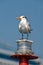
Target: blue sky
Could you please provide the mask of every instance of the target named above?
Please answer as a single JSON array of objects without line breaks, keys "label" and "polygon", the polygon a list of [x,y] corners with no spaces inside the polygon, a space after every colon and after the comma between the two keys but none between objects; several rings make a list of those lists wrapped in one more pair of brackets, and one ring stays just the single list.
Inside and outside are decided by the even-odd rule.
[{"label": "blue sky", "polygon": [[[35,54],[38,55],[40,58],[43,58],[43,0],[0,0],[0,43],[2,43],[2,45],[4,44],[4,45],[8,45],[9,46],[9,50],[12,47],[12,49],[14,49],[14,52],[17,47],[17,45],[16,45],[16,40],[20,39],[21,38],[21,34],[19,33],[19,31],[18,31],[18,24],[20,23],[16,20],[16,16],[21,16],[21,15],[24,15],[27,16],[29,21],[30,21],[31,26],[33,30],[29,37],[30,40],[33,40],[34,42],[32,46],[33,51]],[[3,47],[5,48],[5,46],[2,46]],[[12,46],[10,47],[10,46]],[[1,46],[0,46],[1,47]]]}]

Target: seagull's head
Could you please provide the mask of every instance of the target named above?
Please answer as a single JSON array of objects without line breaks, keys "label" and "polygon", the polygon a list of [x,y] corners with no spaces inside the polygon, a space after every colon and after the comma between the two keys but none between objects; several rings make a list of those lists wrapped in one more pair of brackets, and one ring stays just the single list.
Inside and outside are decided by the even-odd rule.
[{"label": "seagull's head", "polygon": [[28,18],[25,16],[19,16],[15,18],[20,21],[22,20],[26,20]]}]

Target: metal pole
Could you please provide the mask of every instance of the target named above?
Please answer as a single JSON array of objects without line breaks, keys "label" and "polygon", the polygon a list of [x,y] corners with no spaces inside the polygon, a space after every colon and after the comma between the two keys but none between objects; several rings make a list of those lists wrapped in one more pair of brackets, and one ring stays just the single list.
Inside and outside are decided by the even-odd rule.
[{"label": "metal pole", "polygon": [[19,65],[30,65],[28,63],[28,59],[25,57],[23,57],[19,59]]}]

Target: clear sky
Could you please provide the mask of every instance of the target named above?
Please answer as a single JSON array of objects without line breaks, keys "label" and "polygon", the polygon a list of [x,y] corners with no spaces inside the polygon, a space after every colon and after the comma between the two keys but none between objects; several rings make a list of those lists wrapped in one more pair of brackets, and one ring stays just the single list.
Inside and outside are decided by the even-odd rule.
[{"label": "clear sky", "polygon": [[[24,15],[27,16],[29,21],[30,21],[30,23],[33,30],[29,37],[30,40],[33,40],[34,42],[32,46],[33,51],[35,54],[38,55],[40,58],[43,58],[43,0],[0,0],[0,43],[2,43],[2,45],[4,44],[9,46],[10,45],[11,47],[10,48],[14,49],[14,52],[17,47],[17,45],[16,45],[16,40],[20,39],[21,38],[21,34],[19,33],[19,31],[18,31],[18,24],[20,23],[16,20],[16,16],[21,16],[21,15]],[[7,46],[4,46],[4,48]],[[3,47],[3,46],[2,46]]]}]

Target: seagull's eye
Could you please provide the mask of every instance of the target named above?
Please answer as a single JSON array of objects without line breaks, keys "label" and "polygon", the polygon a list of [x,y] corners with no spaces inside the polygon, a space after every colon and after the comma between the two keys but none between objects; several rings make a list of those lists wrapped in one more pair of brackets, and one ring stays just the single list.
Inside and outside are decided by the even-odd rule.
[{"label": "seagull's eye", "polygon": [[24,16],[23,18],[25,18]]}]

